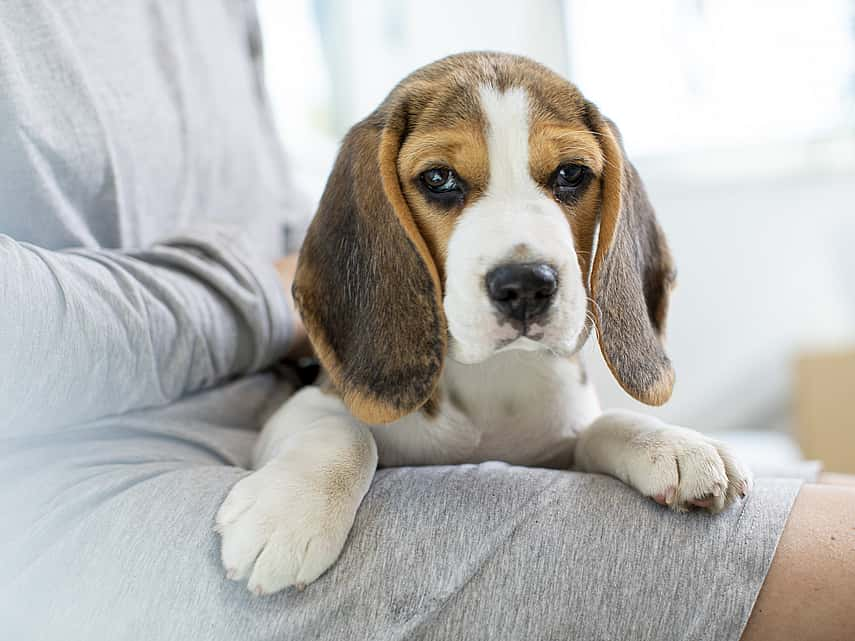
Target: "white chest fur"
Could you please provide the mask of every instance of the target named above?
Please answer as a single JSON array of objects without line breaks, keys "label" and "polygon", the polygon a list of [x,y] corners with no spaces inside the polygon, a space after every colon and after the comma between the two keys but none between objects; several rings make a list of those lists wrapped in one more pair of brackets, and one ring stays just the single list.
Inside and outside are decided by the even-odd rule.
[{"label": "white chest fur", "polygon": [[542,351],[512,350],[498,353],[480,364],[465,365],[452,361],[447,362],[441,385],[442,397],[438,416],[429,417],[417,412],[391,424],[370,428],[377,443],[381,465],[444,464],[498,460],[524,465],[559,464],[570,455],[575,433],[585,427],[599,415],[600,409],[594,390],[586,381],[581,365],[577,360],[555,357]]}]

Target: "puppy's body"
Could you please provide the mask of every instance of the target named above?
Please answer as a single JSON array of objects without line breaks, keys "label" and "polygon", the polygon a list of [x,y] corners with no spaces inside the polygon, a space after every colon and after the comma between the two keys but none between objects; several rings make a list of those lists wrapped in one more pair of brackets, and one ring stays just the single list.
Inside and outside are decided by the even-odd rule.
[{"label": "puppy's body", "polygon": [[348,135],[301,254],[294,292],[312,341],[332,381],[333,394],[314,387],[301,390],[267,422],[256,449],[253,474],[237,483],[216,517],[223,538],[222,557],[230,578],[249,578],[249,587],[260,594],[313,581],[337,559],[376,466],[473,463],[491,460],[609,473],[672,509],[705,508],[715,513],[748,489],[751,477],[723,446],[699,434],[631,412],[602,413],[577,356],[595,321],[604,358],[623,387],[639,400],[657,405],[669,397],[674,375],[661,343],[673,271],[670,255],[636,173],[624,157],[612,125],[568,83],[529,60],[497,54],[464,54],[435,63],[405,79],[384,104]]},{"label": "puppy's body", "polygon": [[435,417],[416,412],[388,425],[373,427],[371,431],[377,443],[381,466],[464,463],[478,463],[493,459],[523,465],[570,468],[575,437],[600,414],[596,394],[590,385],[580,383],[583,371],[577,359],[561,359],[530,352],[508,351],[494,356],[483,363],[470,365],[448,362],[441,384],[442,399]]}]

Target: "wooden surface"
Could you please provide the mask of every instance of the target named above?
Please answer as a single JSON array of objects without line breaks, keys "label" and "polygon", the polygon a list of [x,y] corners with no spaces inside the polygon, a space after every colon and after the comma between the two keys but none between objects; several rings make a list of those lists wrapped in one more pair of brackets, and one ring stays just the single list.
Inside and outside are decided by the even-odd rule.
[{"label": "wooden surface", "polygon": [[844,350],[803,354],[797,361],[795,394],[797,439],[807,458],[823,460],[825,471],[855,473],[855,348]]}]

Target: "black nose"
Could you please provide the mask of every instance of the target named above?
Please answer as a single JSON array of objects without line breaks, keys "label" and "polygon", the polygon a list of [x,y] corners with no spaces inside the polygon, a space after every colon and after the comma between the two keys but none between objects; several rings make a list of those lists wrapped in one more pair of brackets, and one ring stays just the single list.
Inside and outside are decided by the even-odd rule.
[{"label": "black nose", "polygon": [[486,274],[486,288],[493,305],[506,316],[519,321],[528,322],[543,314],[548,308],[557,289],[557,274],[553,268],[544,264],[525,263],[500,265]]}]

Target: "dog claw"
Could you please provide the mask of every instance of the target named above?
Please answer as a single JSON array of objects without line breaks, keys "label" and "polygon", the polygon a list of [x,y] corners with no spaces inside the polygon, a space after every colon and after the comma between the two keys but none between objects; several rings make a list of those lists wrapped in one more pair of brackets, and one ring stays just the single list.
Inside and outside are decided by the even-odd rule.
[{"label": "dog claw", "polygon": [[664,506],[670,506],[674,501],[676,494],[676,487],[668,487],[664,493],[655,495],[651,497],[657,504]]}]

